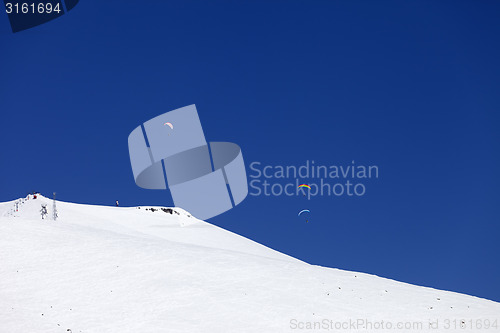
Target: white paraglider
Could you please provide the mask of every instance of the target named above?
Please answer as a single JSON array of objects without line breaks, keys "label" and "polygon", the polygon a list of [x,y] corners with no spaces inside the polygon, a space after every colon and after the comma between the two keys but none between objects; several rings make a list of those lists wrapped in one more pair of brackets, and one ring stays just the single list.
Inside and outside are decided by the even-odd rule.
[{"label": "white paraglider", "polygon": [[[306,209],[302,210],[298,213],[298,216],[301,216],[301,214],[306,213],[310,213],[310,210]],[[308,219],[306,219],[306,224],[308,221]]]},{"label": "white paraglider", "polygon": [[303,213],[306,212],[310,213],[310,210],[305,209],[301,211],[298,213],[298,217],[299,216]]}]

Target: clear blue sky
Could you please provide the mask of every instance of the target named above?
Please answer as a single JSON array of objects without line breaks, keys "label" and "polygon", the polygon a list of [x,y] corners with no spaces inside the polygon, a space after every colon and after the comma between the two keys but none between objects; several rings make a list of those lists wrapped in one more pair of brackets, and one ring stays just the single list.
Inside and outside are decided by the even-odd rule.
[{"label": "clear blue sky", "polygon": [[[135,185],[128,157],[127,136],[136,126],[157,115],[182,106],[196,103],[207,140],[235,142],[241,146],[247,167],[255,160],[267,164],[301,165],[307,160],[328,165],[366,164],[379,166],[379,178],[366,183],[367,193],[361,197],[317,197],[309,201],[303,197],[248,197],[239,207],[209,221],[313,264],[365,272],[415,284],[465,293],[500,301],[500,176],[500,110],[500,1],[483,1],[110,1],[82,0],[70,13],[39,27],[14,34],[9,31],[5,14],[0,15],[1,60],[0,65],[1,158],[0,201],[12,200],[36,189],[48,196],[56,190],[59,200],[112,206],[117,199],[123,206],[148,205],[173,205],[168,192],[143,190]],[[311,209],[309,224],[297,217],[298,210]]]}]

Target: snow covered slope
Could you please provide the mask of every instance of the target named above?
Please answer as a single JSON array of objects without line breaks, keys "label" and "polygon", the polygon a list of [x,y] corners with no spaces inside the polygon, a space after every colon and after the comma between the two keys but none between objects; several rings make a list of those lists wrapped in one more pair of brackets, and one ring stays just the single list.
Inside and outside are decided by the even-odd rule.
[{"label": "snow covered slope", "polygon": [[46,203],[50,218],[52,205],[51,200],[40,197],[24,202],[15,213],[15,201],[0,204],[0,332],[276,332],[333,331],[440,331],[444,332],[483,331],[487,324],[490,332],[500,331],[500,304],[479,298],[401,283],[371,275],[309,265],[249,240],[194,218],[181,209],[163,210],[159,207],[123,208],[85,205],[57,202],[59,221],[41,220],[39,211],[42,203]]}]

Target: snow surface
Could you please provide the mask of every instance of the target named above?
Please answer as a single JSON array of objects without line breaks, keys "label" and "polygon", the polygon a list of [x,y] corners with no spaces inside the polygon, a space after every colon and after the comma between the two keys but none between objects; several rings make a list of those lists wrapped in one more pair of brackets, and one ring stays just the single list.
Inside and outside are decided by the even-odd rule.
[{"label": "snow surface", "polygon": [[[15,212],[15,201],[0,203],[0,333],[25,332],[292,332],[348,331],[385,332],[464,332],[500,332],[500,303],[461,294],[411,285],[371,275],[310,265],[191,216],[180,208],[172,208],[173,215],[157,207],[106,207],[57,202],[58,221],[52,221],[52,200],[39,197],[25,201]],[[40,214],[41,203],[47,204],[49,218],[42,221]],[[498,327],[483,328],[486,323],[494,324]]]}]

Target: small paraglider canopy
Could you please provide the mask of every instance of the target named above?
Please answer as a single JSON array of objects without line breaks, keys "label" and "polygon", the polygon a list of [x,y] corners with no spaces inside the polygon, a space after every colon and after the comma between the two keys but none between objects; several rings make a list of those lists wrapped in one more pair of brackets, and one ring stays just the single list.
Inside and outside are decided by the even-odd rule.
[{"label": "small paraglider canopy", "polygon": [[[298,189],[309,188],[307,189],[311,190],[311,187],[307,184],[300,184],[298,187]],[[306,195],[305,192],[302,192],[304,196]]]},{"label": "small paraglider canopy", "polygon": [[309,214],[310,212],[310,210],[304,209],[305,210],[301,210],[298,214],[299,217],[302,213],[308,212]]},{"label": "small paraglider canopy", "polygon": [[[306,209],[302,210],[298,213],[298,216],[300,216],[304,213],[310,213],[310,210]],[[308,222],[307,218],[306,220],[306,224]]]},{"label": "small paraglider canopy", "polygon": [[165,126],[169,126],[172,130],[173,128],[173,124],[169,122],[165,122],[164,125]]}]

